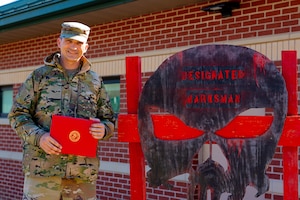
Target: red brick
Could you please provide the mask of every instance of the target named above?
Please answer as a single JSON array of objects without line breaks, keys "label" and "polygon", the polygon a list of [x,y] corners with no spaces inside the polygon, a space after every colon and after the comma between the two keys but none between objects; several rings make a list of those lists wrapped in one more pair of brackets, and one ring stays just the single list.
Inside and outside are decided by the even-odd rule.
[{"label": "red brick", "polygon": [[268,30],[281,27],[281,23],[279,22],[277,23],[267,24],[266,27],[267,31]]},{"label": "red brick", "polygon": [[242,34],[242,38],[247,38],[256,37],[257,35],[257,33],[255,32],[246,32],[248,33],[244,33]]},{"label": "red brick", "polygon": [[297,27],[293,27],[291,28],[292,32],[295,32],[300,31],[300,26],[295,26]]},{"label": "red brick", "polygon": [[202,18],[201,23],[209,21],[212,21],[213,20],[213,16],[209,15],[211,16],[204,17]]},{"label": "red brick", "polygon": [[290,28],[282,28],[278,29],[275,29],[274,32],[275,34],[279,34],[286,33],[290,32]]},{"label": "red brick", "polygon": [[297,0],[291,0],[290,3],[291,1],[291,6],[299,6],[299,1]]},{"label": "red brick", "polygon": [[273,22],[273,19],[271,18],[263,18],[265,19],[260,19],[256,22],[259,24],[268,24]]},{"label": "red brick", "polygon": [[263,6],[259,6],[258,8],[258,12],[264,12],[268,10],[272,10],[273,8],[273,6],[271,5],[265,5]]},{"label": "red brick", "polygon": [[293,20],[289,21],[283,22],[283,27],[286,26],[294,26],[299,25],[299,20]]},{"label": "red brick", "polygon": [[176,16],[175,18],[174,16],[174,21],[182,21],[183,20],[183,16]]},{"label": "red brick", "polygon": [[249,29],[252,31],[264,30],[265,26],[263,25],[255,25],[257,26],[253,26]]},{"label": "red brick", "polygon": [[250,16],[248,15],[243,15],[245,16],[240,16],[236,18],[236,22],[243,22],[247,20],[249,20]]},{"label": "red brick", "polygon": [[168,12],[166,13],[166,17],[173,17],[177,15],[177,11],[171,11],[173,12]]},{"label": "red brick", "polygon": [[275,9],[280,9],[286,7],[290,6],[289,5],[289,1],[282,1],[284,2],[276,3],[274,6]]},{"label": "red brick", "polygon": [[220,35],[230,35],[234,34],[235,30],[233,29],[228,29],[230,30],[226,30],[221,32],[222,34]]},{"label": "red brick", "polygon": [[214,32],[212,32],[208,33],[208,37],[217,37],[221,35],[221,33],[216,31]]},{"label": "red brick", "polygon": [[213,31],[213,27],[206,27],[208,28],[203,28],[202,31],[202,33],[212,32]]},{"label": "red brick", "polygon": [[298,10],[298,8],[296,7],[289,7],[287,8],[282,10],[282,14],[288,14],[295,13],[299,13]]},{"label": "red brick", "polygon": [[184,16],[185,21],[186,20],[195,18],[195,13],[191,13],[193,14],[188,14]]},{"label": "red brick", "polygon": [[273,31],[271,30],[265,30],[263,31],[259,31],[257,35],[260,36],[272,35]]},{"label": "red brick", "polygon": [[288,15],[280,15],[282,16],[274,17],[274,22],[285,21],[289,20],[290,18],[290,16]]},{"label": "red brick", "polygon": [[215,26],[215,29],[213,30],[217,31],[224,30],[228,30],[228,25],[224,24],[224,25]]},{"label": "red brick", "polygon": [[230,25],[229,23],[229,28],[232,29],[238,28],[242,27],[242,23],[231,23]]},{"label": "red brick", "polygon": [[242,21],[243,27],[246,26],[252,26],[258,24],[257,21],[258,20],[253,20],[249,21],[245,21],[243,23]]},{"label": "red brick", "polygon": [[257,19],[255,20],[266,17],[264,15],[264,13],[256,13],[254,14],[253,14],[249,17],[252,19]]},{"label": "red brick", "polygon": [[274,10],[270,11],[267,11],[266,13],[266,17],[280,16],[280,10]]},{"label": "red brick", "polygon": [[236,35],[232,35],[228,36],[228,39],[231,40],[237,40],[242,38],[242,35],[240,34],[234,34]]},{"label": "red brick", "polygon": [[252,13],[256,13],[257,8],[255,7],[247,7],[249,8],[245,8],[242,13],[243,13],[243,15],[249,14]]},{"label": "red brick", "polygon": [[203,39],[201,40],[203,44],[210,43],[212,43],[214,39],[212,38],[205,38],[207,39]]},{"label": "red brick", "polygon": [[236,29],[236,33],[239,33],[237,34],[242,33],[249,32],[249,28],[247,27],[243,27],[245,28],[238,28]]},{"label": "red brick", "polygon": [[164,13],[160,14],[159,14],[155,16],[155,19],[164,19],[166,16],[166,14]]},{"label": "red brick", "polygon": [[227,41],[225,40],[227,40],[227,36],[221,36],[219,37],[215,37],[215,42]]}]

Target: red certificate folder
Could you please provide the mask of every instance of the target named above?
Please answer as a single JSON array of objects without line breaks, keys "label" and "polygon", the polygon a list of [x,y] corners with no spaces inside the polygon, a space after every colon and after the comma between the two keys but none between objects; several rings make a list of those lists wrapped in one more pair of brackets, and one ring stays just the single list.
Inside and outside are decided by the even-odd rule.
[{"label": "red certificate folder", "polygon": [[62,149],[61,154],[70,154],[82,156],[92,157],[96,157],[97,148],[98,140],[92,137],[92,136],[89,132],[89,128],[92,123],[95,123],[91,120],[71,117],[58,115],[52,115],[52,121],[50,131],[50,135],[62,145]]}]

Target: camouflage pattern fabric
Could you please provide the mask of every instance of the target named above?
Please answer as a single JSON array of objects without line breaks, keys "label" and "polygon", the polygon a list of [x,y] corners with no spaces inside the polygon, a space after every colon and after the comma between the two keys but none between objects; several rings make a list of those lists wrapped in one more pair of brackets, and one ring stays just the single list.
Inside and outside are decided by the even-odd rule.
[{"label": "camouflage pattern fabric", "polygon": [[[51,123],[51,115],[56,114],[81,118],[90,118],[88,117],[99,118],[105,124],[106,134],[103,139],[106,140],[111,137],[113,133],[115,120],[110,102],[102,80],[96,73],[90,70],[91,66],[90,62],[83,56],[81,61],[82,63],[80,70],[73,76],[69,77],[59,62],[60,53],[54,53],[45,59],[45,65],[33,71],[20,88],[8,117],[12,127],[23,141],[23,170],[26,176],[37,177],[47,177],[56,176],[68,178],[79,178],[90,183],[94,183],[97,177],[99,166],[99,158],[92,158],[69,155],[50,155],[45,153],[39,146],[39,141],[42,135],[49,132]],[[89,147],[80,147],[84,149]]]},{"label": "camouflage pattern fabric", "polygon": [[84,181],[80,179],[63,179],[60,177],[46,177],[48,178],[40,177],[35,177],[25,176],[24,185],[23,196],[22,200],[81,200],[96,200],[96,189],[95,184]]}]

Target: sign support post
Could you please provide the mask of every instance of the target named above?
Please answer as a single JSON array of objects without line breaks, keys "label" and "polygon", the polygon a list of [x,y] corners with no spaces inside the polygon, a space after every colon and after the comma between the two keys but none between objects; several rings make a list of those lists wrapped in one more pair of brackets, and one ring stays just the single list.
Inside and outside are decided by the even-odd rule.
[{"label": "sign support post", "polygon": [[[129,142],[129,146],[130,168],[130,176],[131,200],[146,200],[146,194],[145,165],[145,161],[141,147],[141,142],[140,144],[139,140],[138,134],[135,142],[133,137],[125,139]],[[127,110],[128,114],[133,114],[137,115],[138,105],[139,98],[141,90],[141,62],[140,57],[126,57],[126,78],[127,100]],[[128,131],[136,129],[137,127],[128,126]]]},{"label": "sign support post", "polygon": [[[297,62],[296,51],[282,51],[282,72],[285,79],[286,85],[288,92],[288,111],[287,116],[297,116],[298,112],[297,88],[298,87],[297,78]],[[283,170],[284,178],[283,176],[284,184],[284,200],[293,200],[298,199],[298,176],[294,176],[298,173],[298,146],[283,146]]]}]

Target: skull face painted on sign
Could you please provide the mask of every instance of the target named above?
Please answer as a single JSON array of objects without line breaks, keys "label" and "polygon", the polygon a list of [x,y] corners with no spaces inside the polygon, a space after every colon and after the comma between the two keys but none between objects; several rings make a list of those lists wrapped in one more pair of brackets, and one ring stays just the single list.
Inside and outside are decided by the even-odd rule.
[{"label": "skull face painted on sign", "polygon": [[[241,200],[245,194],[246,186],[251,185],[258,189],[257,197],[265,193],[268,189],[268,180],[265,171],[272,158],[282,131],[287,109],[287,94],[284,79],[271,61],[261,54],[248,48],[228,45],[206,45],[189,49],[176,54],[164,61],[145,84],[140,97],[138,115],[140,139],[143,151],[150,169],[147,173],[148,182],[154,187],[164,185],[170,188],[168,180],[183,173],[189,173],[190,186],[187,199],[193,199],[195,185],[201,185],[201,198],[206,199],[206,190],[210,187],[213,191],[213,199],[219,199],[222,193],[231,193],[230,200]],[[273,121],[264,133],[254,138],[230,138],[218,133],[237,116],[249,108],[267,108],[273,111]],[[175,116],[188,126],[203,131],[201,135],[189,139],[179,140],[164,140],[156,137],[151,114],[152,107],[158,108]],[[192,168],[192,160],[206,142],[212,142],[218,144],[227,160],[229,169],[224,169],[221,165],[209,158],[204,163],[199,163],[196,170]]]}]

